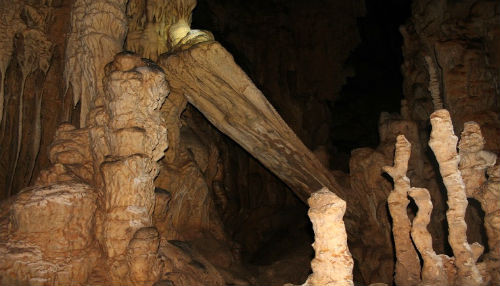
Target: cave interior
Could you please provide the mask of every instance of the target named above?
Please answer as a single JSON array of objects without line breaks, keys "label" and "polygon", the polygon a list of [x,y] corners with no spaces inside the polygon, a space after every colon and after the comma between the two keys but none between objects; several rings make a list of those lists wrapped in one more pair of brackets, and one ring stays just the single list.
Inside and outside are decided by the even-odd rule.
[{"label": "cave interior", "polygon": [[496,159],[500,151],[500,3],[495,0],[230,0],[13,0],[0,2],[0,145],[0,285],[339,285],[500,285],[500,167]]}]

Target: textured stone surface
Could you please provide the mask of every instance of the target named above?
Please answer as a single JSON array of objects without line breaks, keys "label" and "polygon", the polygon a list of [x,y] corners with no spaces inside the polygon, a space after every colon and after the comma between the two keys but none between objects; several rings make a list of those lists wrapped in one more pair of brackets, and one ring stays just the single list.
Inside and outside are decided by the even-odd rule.
[{"label": "textured stone surface", "polygon": [[[305,200],[313,189],[326,185],[343,197],[342,189],[338,186],[334,179],[287,125],[263,95],[234,61],[231,55],[217,42],[207,42],[170,56],[163,63],[170,83],[173,90],[186,95],[189,101],[205,115],[218,129],[227,134],[274,172],[292,188],[301,199]],[[203,88],[196,82],[203,82]]]},{"label": "textured stone surface", "polygon": [[[98,167],[103,181],[100,187],[102,220],[102,227],[98,234],[105,247],[107,263],[110,268],[110,281],[121,281],[120,283],[152,284],[159,278],[161,263],[154,248],[157,247],[159,238],[156,229],[148,230],[153,224],[153,213],[155,202],[153,179],[158,175],[158,165],[156,161],[163,157],[163,153],[167,146],[167,135],[164,121],[160,116],[160,108],[168,94],[168,88],[162,70],[151,63],[142,61],[137,55],[123,53],[116,55],[114,61],[106,66],[106,76],[104,80],[104,94],[102,98],[96,98],[95,105],[104,114],[101,121],[91,119],[89,126],[103,132],[91,132],[92,141],[96,146],[94,158],[102,158],[103,162],[94,162]],[[95,138],[102,133],[105,138]],[[142,270],[150,273],[138,273]]]},{"label": "textured stone surface", "polygon": [[468,204],[465,186],[458,168],[459,161],[459,157],[457,153],[457,138],[454,134],[450,116],[447,110],[442,109],[435,112],[431,115],[432,130],[431,137],[429,144],[433,151],[439,164],[440,172],[447,190],[449,208],[447,212],[447,217],[449,229],[449,242],[453,250],[455,258],[455,264],[458,270],[457,275],[457,285],[480,285],[483,280],[478,269],[470,246],[467,241],[465,217],[465,212]]},{"label": "textured stone surface", "polygon": [[458,3],[441,0],[437,1],[418,0],[412,4],[412,16],[408,24],[401,29],[404,38],[403,53],[405,59],[402,69],[405,78],[404,85],[404,93],[408,103],[411,118],[419,123],[422,128],[433,109],[432,99],[427,90],[428,75],[424,57],[429,56],[438,68],[436,72],[440,80],[441,99],[445,107],[449,110],[455,126],[455,133],[459,134],[465,122],[470,121],[476,121],[481,127],[486,140],[486,149],[498,153],[500,144],[499,91],[500,63],[497,48],[500,44],[500,12],[499,3],[494,1],[476,0],[469,0]]},{"label": "textured stone surface", "polygon": [[70,284],[83,285],[87,280],[93,267],[98,254],[94,236],[94,218],[97,197],[94,190],[87,185],[79,184],[66,184],[62,183],[44,187],[36,187],[23,190],[14,200],[10,208],[10,224],[8,228],[3,224],[1,232],[8,234],[0,245],[0,282],[4,285],[59,285]]},{"label": "textured stone surface", "polygon": [[313,272],[308,278],[304,285],[316,286],[353,285],[353,281],[352,272],[354,263],[347,245],[347,237],[343,220],[346,207],[344,202],[326,188],[324,188],[312,194],[308,201],[310,207],[308,214],[312,222],[315,235],[315,241],[312,246],[315,250],[315,256],[311,263]]},{"label": "textured stone surface", "polygon": [[410,190],[410,181],[406,175],[408,168],[408,163],[411,152],[411,145],[403,135],[397,137],[396,148],[394,158],[394,166],[386,166],[382,169],[389,174],[393,179],[394,183],[394,189],[388,196],[388,203],[391,215],[393,219],[393,233],[397,259],[395,267],[395,283],[399,285],[417,286],[420,282],[420,263],[418,255],[413,245],[410,235],[412,225],[407,213],[409,201],[407,197]]},{"label": "textured stone surface", "polygon": [[66,48],[65,58],[64,77],[66,85],[66,90],[71,85],[73,93],[73,105],[81,101],[80,116],[80,126],[84,127],[86,124],[87,117],[95,98],[103,93],[103,85],[102,80],[105,74],[104,69],[105,65],[113,59],[114,55],[122,50],[127,30],[125,10],[127,1],[121,0],[100,0],[96,1],[80,0],[73,4],[71,16],[71,27]]}]

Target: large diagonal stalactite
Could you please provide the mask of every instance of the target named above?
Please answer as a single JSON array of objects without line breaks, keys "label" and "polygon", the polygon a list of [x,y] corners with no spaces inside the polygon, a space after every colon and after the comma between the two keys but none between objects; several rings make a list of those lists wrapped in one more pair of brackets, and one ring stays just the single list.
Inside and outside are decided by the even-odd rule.
[{"label": "large diagonal stalactite", "polygon": [[230,54],[218,42],[209,42],[196,45],[189,49],[170,55],[159,61],[165,68],[166,73],[173,90],[185,95],[191,103],[207,117],[209,121],[239,144],[260,161],[291,187],[302,200],[306,200],[312,192],[325,186],[342,197],[346,197],[342,190],[328,170],[324,168],[312,152],[307,148],[287,125],[263,95],[235,62]]}]

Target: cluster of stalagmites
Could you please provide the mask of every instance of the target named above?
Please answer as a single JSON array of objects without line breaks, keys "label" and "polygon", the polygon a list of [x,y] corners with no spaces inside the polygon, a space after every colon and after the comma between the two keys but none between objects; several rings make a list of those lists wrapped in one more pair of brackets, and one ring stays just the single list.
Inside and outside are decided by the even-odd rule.
[{"label": "cluster of stalagmites", "polygon": [[168,201],[162,194],[156,195],[153,181],[159,170],[157,161],[162,157],[167,146],[167,133],[164,121],[160,115],[160,108],[169,92],[163,71],[152,63],[145,62],[135,55],[123,53],[116,56],[114,61],[106,66],[103,96],[96,97],[88,121],[88,128],[77,129],[67,123],[59,127],[49,153],[52,166],[41,173],[36,182],[36,186],[25,189],[10,200],[3,202],[0,227],[0,285],[74,285],[108,283],[135,285],[151,285],[163,278],[172,281],[184,281],[186,285],[203,284],[197,279],[204,278],[212,285],[220,285],[224,282],[218,272],[201,258],[199,266],[190,266],[189,262],[195,260],[196,252],[179,243],[162,241],[154,222],[154,217],[161,217]]},{"label": "cluster of stalagmites", "polygon": [[[393,231],[396,254],[395,285],[471,285],[499,285],[499,261],[500,251],[499,244],[500,228],[499,219],[500,209],[499,166],[496,162],[496,154],[482,150],[485,143],[478,124],[469,121],[465,124],[457,150],[458,139],[454,134],[451,119],[447,110],[441,108],[431,115],[432,130],[429,144],[435,155],[443,181],[448,193],[448,209],[446,213],[449,234],[448,241],[453,251],[454,257],[436,253],[433,248],[431,235],[427,229],[432,209],[431,197],[427,189],[411,187],[409,179],[406,174],[411,151],[411,143],[402,135],[397,137],[394,166],[383,168],[394,180],[394,189],[387,198],[393,222]],[[469,244],[467,240],[465,214],[468,203],[467,198],[473,198],[479,201],[485,213],[484,223],[488,238],[489,252],[483,255],[484,246],[477,243]],[[419,209],[412,221],[408,216],[407,211],[410,196]],[[483,254],[482,261],[477,261]]]}]

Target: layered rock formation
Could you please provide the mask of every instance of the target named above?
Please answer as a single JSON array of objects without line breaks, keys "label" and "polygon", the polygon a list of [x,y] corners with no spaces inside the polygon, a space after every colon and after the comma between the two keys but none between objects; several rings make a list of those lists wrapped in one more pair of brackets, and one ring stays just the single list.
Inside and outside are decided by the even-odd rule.
[{"label": "layered rock formation", "polygon": [[[153,225],[153,212],[155,204],[154,186],[153,181],[158,173],[157,163],[167,146],[165,125],[159,110],[168,92],[164,75],[160,68],[142,60],[134,54],[120,54],[106,67],[105,90],[104,94],[95,98],[89,128],[77,129],[68,124],[60,126],[50,152],[53,166],[41,174],[37,181],[38,186],[24,191],[14,198],[8,215],[2,218],[11,226],[6,230],[2,250],[7,258],[2,265],[2,283],[22,283],[46,285],[76,283],[80,285],[92,281],[101,280],[138,285],[151,284],[158,280],[164,272],[163,263],[159,256],[160,235]],[[101,278],[97,277],[92,271],[96,266]],[[25,263],[16,263],[22,256]]]}]

